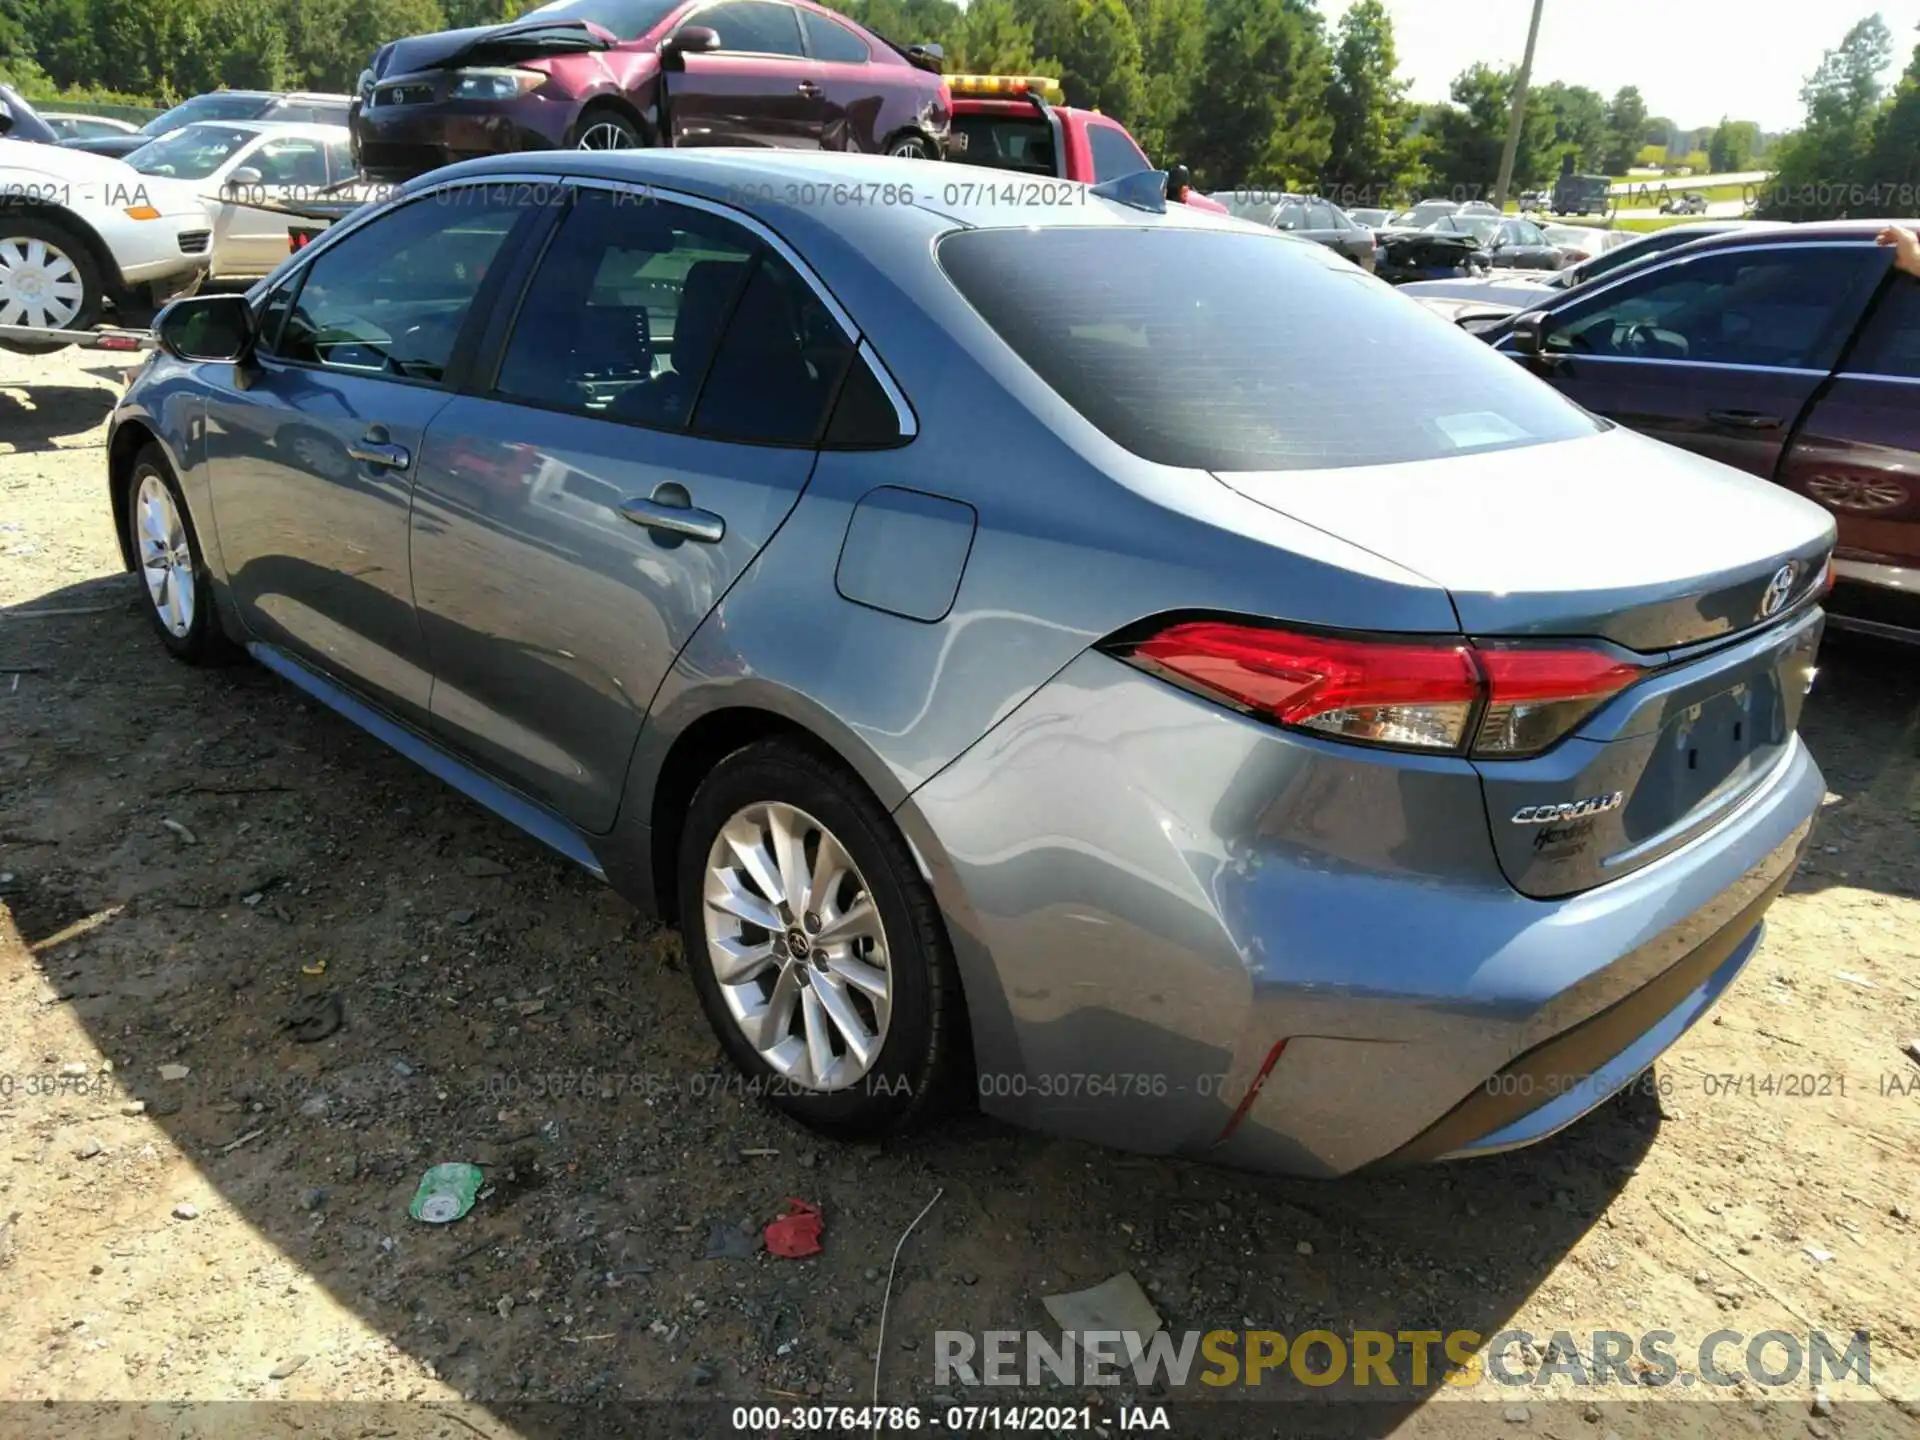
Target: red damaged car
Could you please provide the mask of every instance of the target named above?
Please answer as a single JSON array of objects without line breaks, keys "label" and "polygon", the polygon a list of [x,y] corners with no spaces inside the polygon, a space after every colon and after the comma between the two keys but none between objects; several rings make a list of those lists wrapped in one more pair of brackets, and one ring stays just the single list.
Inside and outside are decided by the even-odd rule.
[{"label": "red damaged car", "polygon": [[410,37],[382,46],[362,75],[349,119],[356,160],[368,180],[397,182],[459,160],[517,150],[685,145],[752,146],[839,150],[939,158],[946,144],[952,107],[937,46],[899,47],[809,0],[554,0],[511,23]]}]

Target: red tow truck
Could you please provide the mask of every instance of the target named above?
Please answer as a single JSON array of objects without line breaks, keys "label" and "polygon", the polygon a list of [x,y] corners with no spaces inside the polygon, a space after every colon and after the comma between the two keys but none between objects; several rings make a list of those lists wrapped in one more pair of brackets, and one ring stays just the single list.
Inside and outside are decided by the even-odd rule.
[{"label": "red tow truck", "polygon": [[[945,77],[952,99],[952,118],[946,158],[950,162],[1097,184],[1156,168],[1124,126],[1101,113],[1052,103],[1063,96],[1057,79],[1037,76],[956,75]],[[1184,166],[1169,167],[1168,198],[1202,210],[1227,213],[1225,206],[1192,189]]]}]

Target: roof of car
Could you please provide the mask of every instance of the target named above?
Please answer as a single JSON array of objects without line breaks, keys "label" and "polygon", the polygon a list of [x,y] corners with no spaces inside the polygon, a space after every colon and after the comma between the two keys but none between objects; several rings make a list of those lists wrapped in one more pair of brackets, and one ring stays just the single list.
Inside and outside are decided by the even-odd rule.
[{"label": "roof of car", "polygon": [[1869,220],[1820,221],[1791,224],[1780,222],[1750,222],[1737,229],[1702,230],[1702,238],[1684,247],[1689,250],[1737,248],[1743,245],[1763,242],[1769,245],[1845,241],[1867,244],[1874,243],[1879,233],[1890,224],[1899,224],[1911,227],[1920,222],[1910,219],[1900,220],[1875,219]]},{"label": "roof of car", "polygon": [[212,129],[245,131],[265,136],[337,140],[348,140],[351,132],[345,125],[316,122],[279,122],[268,120],[205,120],[191,122],[170,133],[179,133],[183,131]]},{"label": "roof of car", "polygon": [[[716,148],[604,151],[548,150],[487,156],[434,171],[403,186],[403,194],[458,178],[496,176],[585,177],[682,189],[691,194],[769,214],[833,211],[835,230],[847,238],[871,230],[888,211],[905,205],[975,228],[1118,224],[1230,230],[1247,234],[1250,227],[1232,217],[1173,203],[1160,213],[1126,206],[1064,203],[1007,204],[994,187],[963,168],[930,161],[842,152]],[[861,187],[862,200],[841,203],[846,194],[835,187]],[[894,187],[894,198],[873,194],[872,187]]]}]

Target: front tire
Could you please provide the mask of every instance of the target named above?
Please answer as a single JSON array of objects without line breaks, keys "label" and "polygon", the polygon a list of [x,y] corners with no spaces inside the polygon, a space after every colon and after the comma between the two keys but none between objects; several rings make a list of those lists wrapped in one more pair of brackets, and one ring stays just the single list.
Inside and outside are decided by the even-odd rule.
[{"label": "front tire", "polygon": [[[104,306],[106,285],[98,264],[82,239],[65,226],[38,215],[12,213],[0,207],[0,325],[56,329],[85,329],[96,323]],[[65,348],[65,344],[13,341],[6,348],[27,355],[49,354]]]},{"label": "front tire", "polygon": [[166,459],[157,446],[149,443],[136,455],[127,490],[128,528],[147,601],[146,612],[163,644],[175,658],[194,666],[228,663],[238,652],[221,629],[214,611],[211,577],[188,510]]},{"label": "front tire", "polygon": [[721,760],[696,792],[681,838],[677,879],[683,944],[703,1010],[730,1059],[784,1111],[814,1129],[847,1139],[894,1134],[945,1110],[958,1098],[967,1067],[964,1017],[954,962],[934,898],[888,814],[856,780],[812,750],[787,739],[752,743]]},{"label": "front tire", "polygon": [[613,109],[589,110],[578,122],[572,148],[580,150],[621,150],[643,147],[644,140],[638,128],[626,117]]}]

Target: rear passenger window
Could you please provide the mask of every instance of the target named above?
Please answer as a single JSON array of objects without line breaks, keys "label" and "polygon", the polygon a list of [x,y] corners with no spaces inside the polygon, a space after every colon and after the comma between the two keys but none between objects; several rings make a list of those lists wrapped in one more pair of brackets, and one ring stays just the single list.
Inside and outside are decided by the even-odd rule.
[{"label": "rear passenger window", "polygon": [[1126,133],[1110,125],[1092,124],[1087,127],[1095,183],[1102,183],[1151,168],[1145,156]]},{"label": "rear passenger window", "polygon": [[1558,352],[1651,360],[1688,360],[1761,367],[1826,370],[1858,312],[1862,286],[1871,280],[1873,253],[1863,247],[1833,248],[1794,245],[1770,249],[1732,250],[1675,261],[1615,287],[1553,326],[1547,344]]},{"label": "rear passenger window", "polygon": [[809,45],[815,58],[828,63],[867,63],[871,58],[867,44],[844,27],[824,16],[812,11],[801,11]]},{"label": "rear passenger window", "polygon": [[770,444],[813,445],[820,439],[831,406],[854,355],[853,344],[813,289],[779,256],[764,250],[730,323],[693,414],[692,430],[710,438]]},{"label": "rear passenger window", "polygon": [[664,429],[685,427],[723,331],[750,276],[760,244],[738,226],[702,211],[616,192],[588,190],[582,191],[545,255],[519,310],[494,388],[500,398]]},{"label": "rear passenger window", "polygon": [[1920,379],[1920,279],[1896,273],[1845,368],[1846,373]]},{"label": "rear passenger window", "polygon": [[380,376],[442,384],[476,296],[497,253],[527,208],[497,194],[478,188],[447,192],[407,205],[343,237],[308,266],[275,350],[284,360]]},{"label": "rear passenger window", "polygon": [[542,261],[519,309],[493,390],[502,399],[664,430],[688,430],[708,438],[757,443],[811,445],[817,442],[853,354],[851,343],[819,296],[788,264],[741,226],[704,211],[616,192],[583,190]]}]

